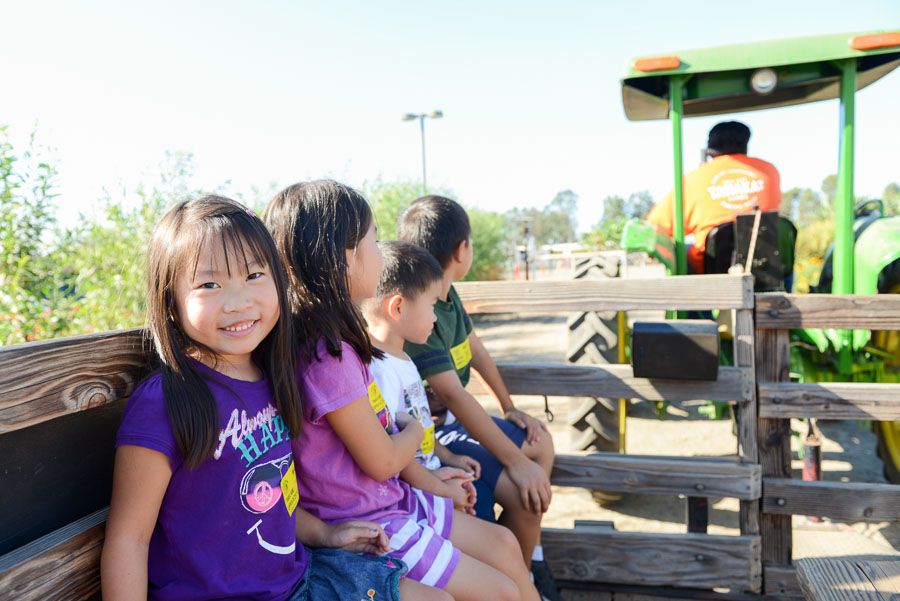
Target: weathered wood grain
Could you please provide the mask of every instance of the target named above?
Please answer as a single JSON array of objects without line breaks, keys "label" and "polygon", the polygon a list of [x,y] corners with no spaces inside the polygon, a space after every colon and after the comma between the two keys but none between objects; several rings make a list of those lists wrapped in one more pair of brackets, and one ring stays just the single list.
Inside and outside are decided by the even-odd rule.
[{"label": "weathered wood grain", "polygon": [[688,496],[721,497],[730,497],[742,499],[756,499],[761,496],[760,466],[692,457],[670,457],[627,455],[615,453],[593,453],[585,456],[567,455],[556,455],[550,483],[558,486],[581,487],[595,490],[625,492],[638,492],[644,494],[684,494]]},{"label": "weathered wood grain", "polygon": [[759,402],[759,413],[761,417],[772,418],[810,417],[827,420],[840,420],[849,419],[887,421],[900,420],[900,384],[870,383],[791,383],[787,382],[771,383],[760,382],[758,386]]},{"label": "weathered wood grain", "polygon": [[[791,478],[790,433],[790,420],[759,418],[757,424],[758,453],[763,477]],[[788,330],[757,330],[755,338],[755,361],[758,383],[767,382],[783,382],[789,380],[790,362]],[[760,533],[762,540],[762,560],[765,565],[790,565],[792,556],[792,533],[790,516],[760,513]]]},{"label": "weathered wood grain", "polygon": [[44,341],[12,346],[0,349],[0,434],[32,425],[64,415],[100,406],[128,396],[149,368],[149,354],[143,347],[143,329],[135,329]]},{"label": "weathered wood grain", "polygon": [[[751,386],[749,397],[741,400],[733,407],[737,428],[738,455],[742,462],[754,464],[758,462],[757,417],[756,388]],[[753,312],[749,309],[734,310],[733,336],[735,366],[755,370]],[[742,535],[758,535],[760,507],[758,498],[749,500],[741,500],[739,506],[739,527]]]},{"label": "weathered wood grain", "polygon": [[542,541],[548,561],[556,577],[565,580],[640,585],[660,585],[706,589],[722,587],[753,591],[760,591],[761,582],[759,537],[739,536],[721,536],[702,534],[658,534],[627,532],[542,529]]},{"label": "weathered wood grain", "polygon": [[774,595],[784,599],[794,599],[801,601],[805,599],[804,594],[800,586],[795,566],[764,565],[763,570],[763,587],[767,595]]},{"label": "weathered wood grain", "polygon": [[768,514],[787,515],[812,515],[850,521],[868,521],[875,522],[900,520],[900,485],[873,483],[819,481],[805,481],[777,478],[763,478],[763,512]]},{"label": "weathered wood grain", "polygon": [[857,567],[865,573],[881,596],[882,601],[897,601],[900,596],[900,561],[888,561],[856,560]]},{"label": "weathered wood grain", "polygon": [[[497,366],[510,393],[515,395],[584,396],[680,401],[698,400],[735,401],[752,398],[753,390],[753,375],[750,368],[720,367],[717,381],[672,380],[635,378],[631,365],[535,364],[502,363]],[[488,394],[477,378],[471,378],[466,390],[473,394]]]},{"label": "weathered wood grain", "polygon": [[462,282],[454,285],[468,313],[513,313],[579,311],[619,311],[656,309],[667,310],[749,309],[754,306],[752,279],[749,275],[703,275],[699,276],[682,276],[648,279],[631,279],[613,278],[601,280]]},{"label": "weathered wood grain", "polygon": [[867,576],[857,565],[853,560],[834,558],[805,558],[797,561],[797,570],[800,583],[802,589],[810,601],[885,601]]},{"label": "weathered wood grain", "polygon": [[756,295],[756,328],[762,329],[832,328],[847,329],[900,330],[900,295],[893,294],[877,295],[841,295],[765,293]]},{"label": "weathered wood grain", "polygon": [[79,601],[89,598],[100,589],[100,557],[108,509],[103,509],[35,541],[0,558],[0,598],[24,601]]}]

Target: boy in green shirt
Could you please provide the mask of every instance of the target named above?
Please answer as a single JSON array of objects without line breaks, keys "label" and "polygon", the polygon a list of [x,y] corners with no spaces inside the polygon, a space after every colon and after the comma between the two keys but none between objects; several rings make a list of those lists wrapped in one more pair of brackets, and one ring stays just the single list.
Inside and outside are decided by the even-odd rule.
[{"label": "boy in green shirt", "polygon": [[[515,408],[494,362],[474,331],[470,320],[452,284],[467,275],[472,263],[471,229],[466,211],[454,200],[432,195],[417,199],[399,216],[398,238],[427,249],[443,267],[444,274],[440,296],[434,308],[437,319],[433,332],[425,344],[406,343],[404,349],[428,383],[436,425],[435,437],[454,453],[472,456],[481,463],[481,476],[476,483],[479,501],[475,509],[478,516],[493,520],[493,498],[504,508],[499,521],[514,533],[520,544],[526,564],[531,564],[538,590],[549,599],[560,599],[543,556],[539,541],[542,514],[547,510],[551,497],[549,478],[555,453],[551,436],[542,422]],[[505,419],[492,418],[465,388],[469,380],[471,368],[498,402]]]}]

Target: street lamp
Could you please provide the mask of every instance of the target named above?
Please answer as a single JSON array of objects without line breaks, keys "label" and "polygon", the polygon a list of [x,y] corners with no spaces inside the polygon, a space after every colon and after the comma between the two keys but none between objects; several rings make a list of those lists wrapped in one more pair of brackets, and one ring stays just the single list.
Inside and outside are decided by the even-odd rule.
[{"label": "street lamp", "polygon": [[403,121],[410,121],[418,119],[420,123],[422,151],[423,187],[423,195],[427,194],[426,166],[425,149],[424,118],[429,118],[438,119],[443,117],[443,112],[440,110],[435,110],[428,114],[421,114],[407,113],[402,118]]}]

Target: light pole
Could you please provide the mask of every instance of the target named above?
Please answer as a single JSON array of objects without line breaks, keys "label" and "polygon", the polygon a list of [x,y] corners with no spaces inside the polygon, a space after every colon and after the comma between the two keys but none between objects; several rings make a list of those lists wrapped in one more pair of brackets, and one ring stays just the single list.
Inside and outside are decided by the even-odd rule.
[{"label": "light pole", "polygon": [[421,114],[407,113],[402,118],[403,121],[411,121],[417,119],[420,121],[421,140],[422,150],[423,191],[423,195],[427,194],[426,164],[425,149],[424,118],[429,118],[438,119],[443,117],[443,112],[440,110],[435,110],[428,114]]}]

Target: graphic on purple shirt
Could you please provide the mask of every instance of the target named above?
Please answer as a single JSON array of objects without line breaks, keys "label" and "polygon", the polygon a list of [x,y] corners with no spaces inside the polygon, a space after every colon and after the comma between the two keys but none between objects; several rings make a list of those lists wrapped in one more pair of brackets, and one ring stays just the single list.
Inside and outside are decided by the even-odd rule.
[{"label": "graphic on purple shirt", "polygon": [[221,427],[216,452],[195,469],[185,468],[171,429],[159,374],[151,376],[133,393],[127,404],[117,438],[117,446],[134,445],[160,452],[168,458],[172,473],[151,539],[148,564],[149,599],[163,601],[178,601],[192,599],[257,599],[267,601],[284,601],[303,577],[309,565],[309,552],[295,540],[295,520],[286,503],[282,483],[293,465],[287,428],[275,408],[269,381],[251,382],[231,379],[195,362],[198,369],[203,373],[216,401]]},{"label": "graphic on purple shirt", "polygon": [[[415,506],[409,486],[394,476],[382,482],[373,479],[361,469],[341,439],[327,421],[326,415],[368,395],[374,379],[351,345],[342,342],[340,359],[328,354],[323,338],[317,345],[318,360],[306,361],[301,359],[297,374],[304,406],[304,423],[300,436],[292,442],[294,460],[297,470],[300,506],[328,524],[353,519],[362,519],[381,523],[397,516],[410,515]],[[382,425],[393,432],[393,422],[381,421]]]}]

